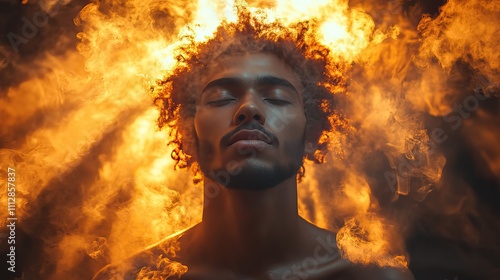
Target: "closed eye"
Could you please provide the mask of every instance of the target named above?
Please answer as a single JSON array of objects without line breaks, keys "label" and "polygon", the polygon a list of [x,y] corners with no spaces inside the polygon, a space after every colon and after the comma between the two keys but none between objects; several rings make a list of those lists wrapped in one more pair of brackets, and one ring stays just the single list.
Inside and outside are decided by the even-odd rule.
[{"label": "closed eye", "polygon": [[217,107],[226,105],[236,100],[235,98],[223,98],[225,99],[220,99],[207,102],[207,104],[213,106]]},{"label": "closed eye", "polygon": [[291,104],[292,103],[286,100],[280,99],[267,98],[265,99],[264,100],[273,105],[283,106]]}]

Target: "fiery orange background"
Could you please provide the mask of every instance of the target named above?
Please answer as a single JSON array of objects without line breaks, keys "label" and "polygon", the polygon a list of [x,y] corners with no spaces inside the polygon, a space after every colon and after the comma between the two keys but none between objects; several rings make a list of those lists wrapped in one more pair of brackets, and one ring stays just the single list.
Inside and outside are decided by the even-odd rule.
[{"label": "fiery orange background", "polygon": [[[343,256],[355,262],[395,266],[408,265],[418,279],[494,279],[500,276],[500,142],[500,53],[500,3],[496,1],[343,1],[236,1],[236,2],[264,15],[263,20],[280,20],[286,24],[314,18],[321,27],[318,38],[332,50],[330,59],[343,66],[340,74],[347,83],[336,90],[338,114],[349,121],[345,132],[332,132],[332,150],[326,164],[320,166],[306,165],[306,177],[299,187],[300,214],[318,225],[338,232],[337,240]],[[19,271],[15,276],[25,279],[88,279],[105,264],[118,261],[167,236],[201,220],[203,197],[201,186],[194,186],[189,171],[173,171],[167,131],[158,131],[156,124],[157,113],[149,93],[150,86],[169,73],[175,65],[175,48],[188,23],[200,42],[208,39],[221,20],[234,20],[234,1],[120,1],[41,0],[1,2],[0,88],[1,232],[2,263],[7,249],[3,232],[7,215],[7,167],[15,168],[17,173],[17,259]],[[11,276],[2,265],[1,278]]]}]

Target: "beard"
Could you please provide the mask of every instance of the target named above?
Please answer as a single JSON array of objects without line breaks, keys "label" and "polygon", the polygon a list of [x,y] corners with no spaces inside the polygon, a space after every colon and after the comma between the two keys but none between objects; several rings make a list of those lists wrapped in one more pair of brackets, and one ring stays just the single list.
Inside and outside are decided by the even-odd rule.
[{"label": "beard", "polygon": [[238,161],[233,161],[234,164],[226,164],[225,167],[213,169],[209,167],[208,163],[203,156],[200,158],[199,165],[201,170],[205,176],[210,178],[216,182],[229,189],[242,190],[254,190],[256,191],[269,189],[288,179],[293,176],[296,176],[301,166],[304,153],[304,146],[289,150],[290,157],[283,162],[278,159],[274,162],[264,161],[255,157],[251,157]]},{"label": "beard", "polygon": [[[298,164],[291,165],[287,167],[278,165],[268,166],[260,164],[247,163],[236,175],[230,175],[229,179],[223,185],[229,189],[244,190],[266,190],[278,185],[278,184],[291,177],[296,175],[302,162],[298,162]],[[220,178],[214,177],[210,178],[221,183]]]}]

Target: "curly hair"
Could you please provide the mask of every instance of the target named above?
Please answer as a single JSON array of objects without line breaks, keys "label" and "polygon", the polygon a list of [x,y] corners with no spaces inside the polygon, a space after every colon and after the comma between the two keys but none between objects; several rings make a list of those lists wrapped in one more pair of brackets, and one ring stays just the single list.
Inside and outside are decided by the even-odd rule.
[{"label": "curly hair", "polygon": [[[213,38],[203,43],[197,43],[193,34],[182,37],[182,46],[178,48],[177,65],[172,74],[164,79],[158,82],[156,87],[152,88],[154,95],[154,101],[160,110],[158,125],[160,129],[165,126],[169,126],[171,139],[169,143],[175,145],[171,155],[176,162],[175,168],[192,167],[196,160],[196,134],[194,128],[194,118],[196,111],[196,96],[200,90],[200,79],[206,73],[208,65],[219,57],[239,55],[249,53],[265,53],[274,55],[284,62],[298,77],[303,87],[303,101],[306,120],[306,142],[311,143],[314,151],[305,153],[304,157],[317,163],[324,162],[328,147],[329,140],[328,133],[334,129],[334,123],[335,116],[333,90],[343,83],[339,69],[340,65],[336,65],[328,58],[330,49],[320,44],[316,37],[317,26],[314,21],[303,21],[290,26],[285,26],[279,22],[265,23],[253,14],[244,8],[238,7],[238,22],[223,22],[218,28]],[[299,175],[303,175],[304,169],[302,168]]]}]

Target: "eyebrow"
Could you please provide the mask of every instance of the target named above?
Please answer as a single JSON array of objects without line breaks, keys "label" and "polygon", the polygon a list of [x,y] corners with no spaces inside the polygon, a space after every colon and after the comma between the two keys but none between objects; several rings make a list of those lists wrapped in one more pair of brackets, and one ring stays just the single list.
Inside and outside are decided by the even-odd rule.
[{"label": "eyebrow", "polygon": [[[297,93],[298,91],[288,80],[274,76],[270,75],[259,75],[255,80],[255,84],[258,86],[280,86],[285,87],[291,89]],[[203,92],[211,88],[230,86],[240,86],[245,84],[249,84],[251,81],[237,77],[226,77],[224,78],[216,79],[210,82],[206,85],[202,91]]]}]

